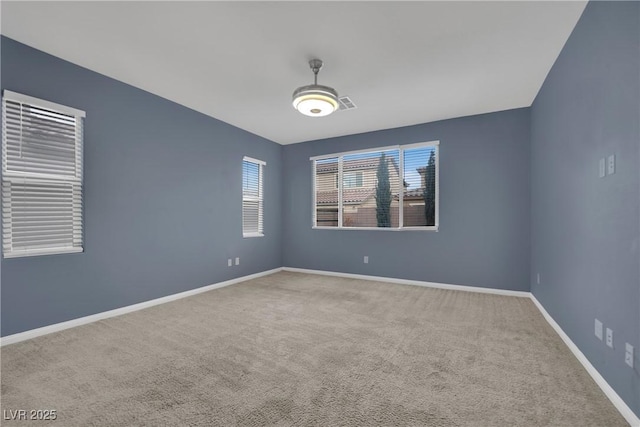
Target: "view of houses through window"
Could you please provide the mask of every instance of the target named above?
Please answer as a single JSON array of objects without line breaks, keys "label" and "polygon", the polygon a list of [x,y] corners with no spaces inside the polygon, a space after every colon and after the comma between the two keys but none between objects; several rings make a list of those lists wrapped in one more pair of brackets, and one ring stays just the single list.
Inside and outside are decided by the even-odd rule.
[{"label": "view of houses through window", "polygon": [[364,151],[313,158],[314,174],[315,215],[314,226],[319,227],[363,228],[410,228],[435,229],[437,225],[437,166],[438,142],[432,142],[368,151]]}]

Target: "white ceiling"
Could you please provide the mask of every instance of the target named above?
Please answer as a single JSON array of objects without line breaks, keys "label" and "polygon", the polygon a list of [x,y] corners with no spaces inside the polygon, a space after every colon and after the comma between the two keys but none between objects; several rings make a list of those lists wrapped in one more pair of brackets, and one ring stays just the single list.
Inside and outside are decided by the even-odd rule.
[{"label": "white ceiling", "polygon": [[[284,144],[428,122],[436,120],[530,106],[549,71],[587,3],[583,1],[559,2],[188,2],[1,2],[1,34],[72,62],[156,94],[279,143]],[[318,83],[332,86],[342,95],[348,95],[359,108],[320,118],[305,117],[291,107],[291,94],[296,87],[313,82],[307,61],[315,56],[325,61]]]}]

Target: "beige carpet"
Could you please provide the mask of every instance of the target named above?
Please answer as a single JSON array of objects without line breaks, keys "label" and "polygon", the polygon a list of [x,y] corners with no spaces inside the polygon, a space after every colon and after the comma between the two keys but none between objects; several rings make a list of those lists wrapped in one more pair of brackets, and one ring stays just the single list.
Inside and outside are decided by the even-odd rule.
[{"label": "beige carpet", "polygon": [[[528,299],[291,273],[280,273],[140,311],[4,347],[1,351],[2,410],[56,409],[58,426],[269,426],[626,426],[623,419]],[[49,423],[32,421],[3,421],[2,426],[41,426]]]}]

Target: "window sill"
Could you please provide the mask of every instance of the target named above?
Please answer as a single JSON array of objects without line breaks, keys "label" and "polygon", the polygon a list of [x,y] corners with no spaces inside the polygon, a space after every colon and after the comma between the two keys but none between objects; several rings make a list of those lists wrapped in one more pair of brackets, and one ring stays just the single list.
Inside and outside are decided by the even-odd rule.
[{"label": "window sill", "polygon": [[312,229],[327,230],[342,230],[375,231],[391,231],[395,232],[412,231],[418,231],[422,232],[427,231],[439,232],[439,226],[411,227],[396,228],[388,227],[344,227],[317,226],[312,226]]},{"label": "window sill", "polygon": [[249,238],[260,237],[264,237],[264,234],[262,233],[243,233],[243,238]]},{"label": "window sill", "polygon": [[73,248],[62,248],[34,250],[28,250],[16,251],[8,253],[4,253],[3,256],[5,259],[10,258],[15,258],[36,256],[47,255],[62,254],[79,253],[83,252],[83,248],[71,247]]}]

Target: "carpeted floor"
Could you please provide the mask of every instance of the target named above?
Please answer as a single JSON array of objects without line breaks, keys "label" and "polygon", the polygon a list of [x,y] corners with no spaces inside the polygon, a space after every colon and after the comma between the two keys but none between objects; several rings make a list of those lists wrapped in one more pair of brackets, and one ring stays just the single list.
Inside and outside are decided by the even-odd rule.
[{"label": "carpeted floor", "polygon": [[[1,348],[1,406],[5,419],[10,409],[56,409],[58,426],[293,426],[627,426],[623,419],[528,299],[285,272]],[[3,426],[47,425],[46,421],[2,421]]]}]

